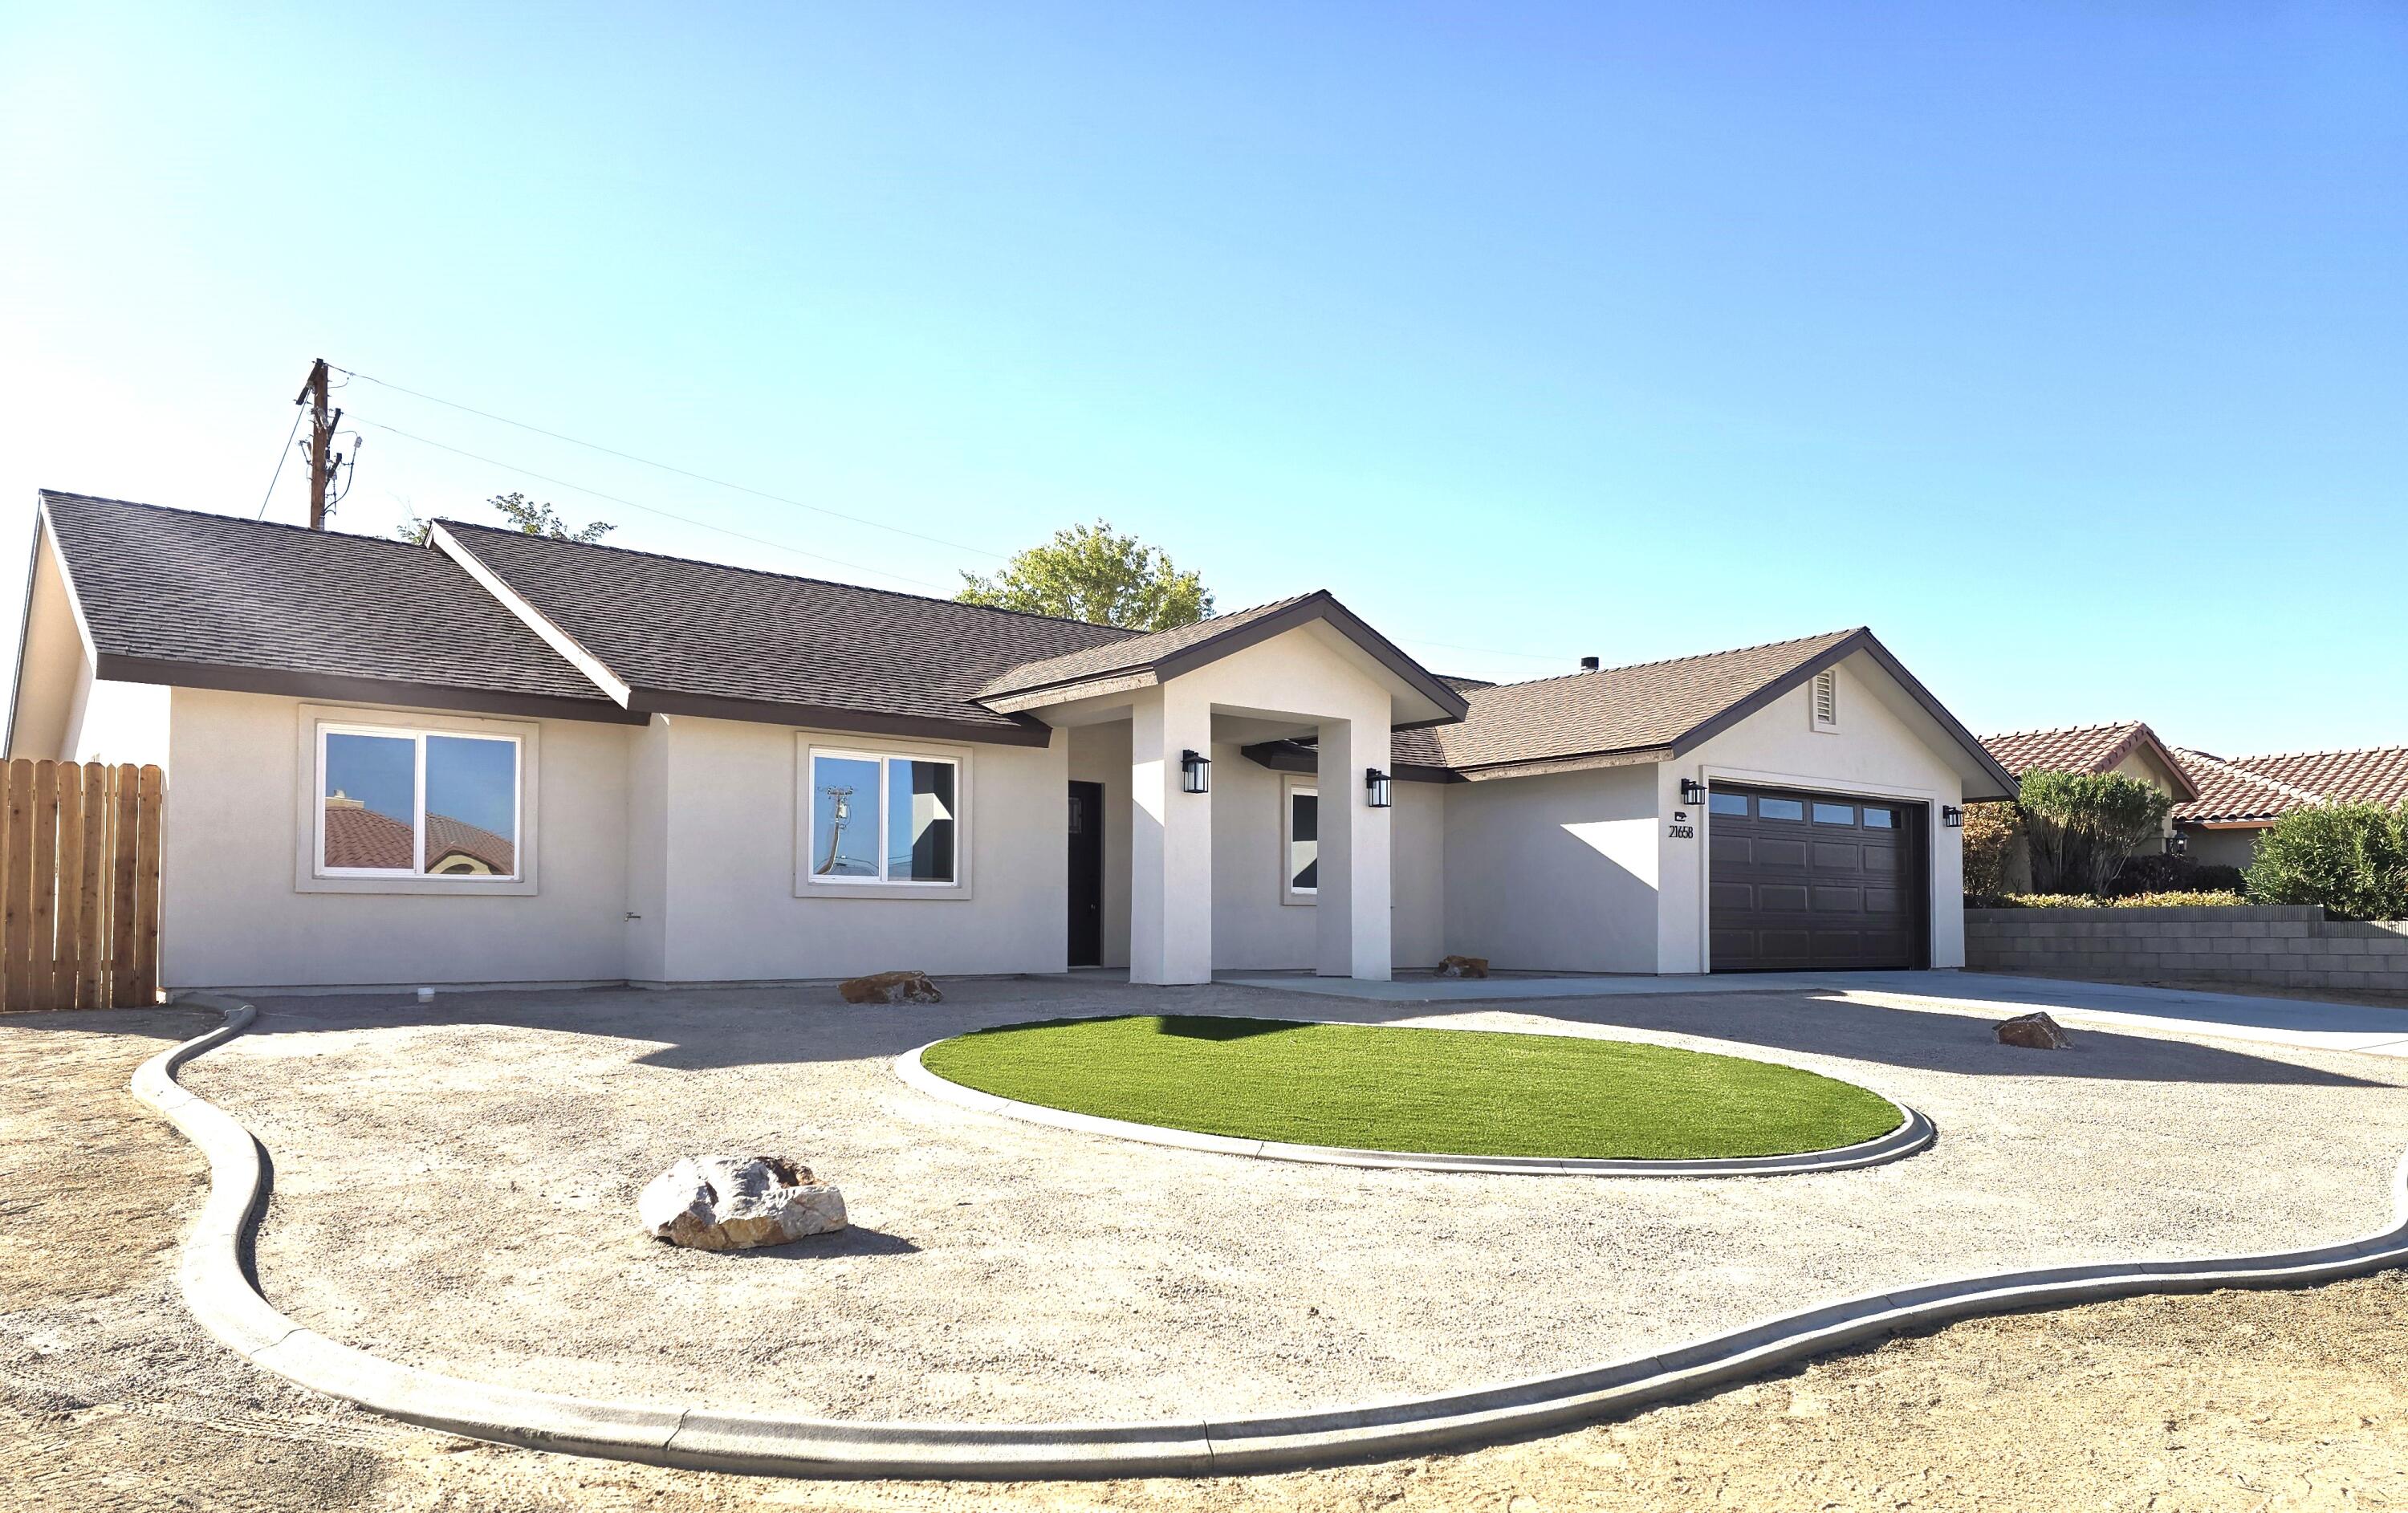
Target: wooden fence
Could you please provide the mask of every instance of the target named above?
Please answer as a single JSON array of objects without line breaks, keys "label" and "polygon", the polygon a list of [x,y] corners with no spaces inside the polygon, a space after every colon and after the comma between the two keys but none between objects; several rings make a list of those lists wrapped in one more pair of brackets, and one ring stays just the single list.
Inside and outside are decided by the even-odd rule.
[{"label": "wooden fence", "polygon": [[143,1006],[156,1002],[164,783],[161,767],[20,760],[0,764],[5,778],[5,806],[0,806],[0,1011]]}]

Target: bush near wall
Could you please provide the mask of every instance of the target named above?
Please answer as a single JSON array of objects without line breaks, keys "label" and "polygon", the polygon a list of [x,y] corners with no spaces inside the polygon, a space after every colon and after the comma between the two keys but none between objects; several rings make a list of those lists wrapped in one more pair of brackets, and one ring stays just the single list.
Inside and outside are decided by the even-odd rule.
[{"label": "bush near wall", "polygon": [[2261,835],[2246,881],[2254,900],[2272,905],[2321,905],[2330,916],[2349,921],[2408,920],[2408,803],[2390,807],[2370,803],[2301,808],[2285,816]]},{"label": "bush near wall", "polygon": [[1970,805],[1965,807],[1960,835],[1964,892],[1970,898],[1988,898],[2002,895],[2014,844],[2020,835],[2021,816],[2014,801]]},{"label": "bush near wall", "polygon": [[2227,890],[2196,890],[2102,897],[2075,894],[2008,894],[1984,900],[1971,906],[2015,908],[2077,908],[2129,910],[2211,906],[2236,906],[2251,902],[2239,892]]},{"label": "bush near wall", "polygon": [[2245,891],[2244,876],[2239,867],[2198,863],[2183,857],[2153,853],[2128,858],[2106,891],[2110,897],[2205,892],[2240,893]]}]

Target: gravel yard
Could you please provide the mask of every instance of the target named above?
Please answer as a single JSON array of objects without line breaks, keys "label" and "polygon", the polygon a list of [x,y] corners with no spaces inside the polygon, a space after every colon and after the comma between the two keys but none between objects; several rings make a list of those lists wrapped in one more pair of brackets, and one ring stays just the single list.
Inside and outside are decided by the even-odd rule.
[{"label": "gravel yard", "polygon": [[478,1444],[416,1430],[305,1392],[251,1367],[198,1334],[175,1292],[174,1237],[199,1206],[198,1153],[124,1092],[136,1062],[212,1022],[209,1014],[162,1011],[0,1017],[0,1481],[12,1506],[40,1510],[357,1509],[366,1513],[686,1513],[738,1507],[888,1510],[1181,1510],[1184,1513],[1416,1513],[1472,1507],[1523,1513],[1585,1508],[1678,1510],[1739,1507],[2196,1509],[2341,1508],[2408,1505],[2408,1271],[2304,1291],[2134,1299],[2078,1309],[1973,1320],[1622,1420],[1473,1452],[1264,1477],[1059,1484],[806,1483],[707,1475]]},{"label": "gravel yard", "polygon": [[[263,1289],[290,1316],[350,1345],[456,1374],[598,1396],[868,1419],[1129,1420],[1329,1406],[1566,1370],[1865,1291],[1986,1270],[2105,1258],[2226,1254],[2355,1237],[2389,1221],[2389,1177],[2408,1141],[2408,1063],[2344,1054],[2077,1030],[2077,1049],[2052,1055],[1994,1046],[1985,1019],[1931,1005],[1887,1008],[1787,991],[1432,1006],[1299,999],[1240,986],[1147,992],[1088,978],[962,982],[944,1006],[852,1009],[824,991],[463,994],[428,1006],[361,997],[267,1002],[256,1030],[187,1067],[185,1084],[249,1124],[276,1160],[275,1194],[257,1246]],[[1861,1173],[1705,1181],[1413,1174],[1283,1165],[1135,1145],[973,1115],[910,1093],[887,1069],[897,1051],[973,1027],[1069,1013],[1260,1013],[1626,1035],[1784,1061],[1865,1085],[1930,1114],[1942,1134],[1931,1151]],[[634,1192],[679,1153],[758,1146],[796,1154],[844,1186],[856,1228],[839,1238],[734,1256],[678,1251],[641,1238],[631,1220]]]}]

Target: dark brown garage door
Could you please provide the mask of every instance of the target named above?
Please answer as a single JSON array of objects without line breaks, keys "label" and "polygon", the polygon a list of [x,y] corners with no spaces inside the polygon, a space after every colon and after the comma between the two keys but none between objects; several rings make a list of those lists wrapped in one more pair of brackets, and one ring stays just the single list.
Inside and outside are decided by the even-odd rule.
[{"label": "dark brown garage door", "polygon": [[1714,786],[1709,797],[1709,963],[1713,971],[1825,968],[1905,968],[1925,966],[1921,806],[1835,795]]}]

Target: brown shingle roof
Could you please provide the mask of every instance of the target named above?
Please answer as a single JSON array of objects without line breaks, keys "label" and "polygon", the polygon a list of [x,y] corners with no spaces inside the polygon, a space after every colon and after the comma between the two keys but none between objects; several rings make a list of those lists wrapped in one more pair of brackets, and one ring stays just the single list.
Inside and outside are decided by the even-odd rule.
[{"label": "brown shingle roof", "polygon": [[2392,806],[2408,800],[2408,746],[2321,752],[2299,752],[2220,759],[2205,752],[2184,752],[2203,774],[2200,798],[2174,809],[2175,820],[2194,823],[2272,819],[2313,804],[2370,802]]},{"label": "brown shingle roof", "polygon": [[[557,701],[553,713],[617,718],[621,712],[599,690],[443,554],[407,543],[47,491],[40,501],[107,678],[366,697],[374,691],[294,679],[353,679],[477,692],[498,699]],[[449,707],[500,707],[472,700]]]},{"label": "brown shingle roof", "polygon": [[1125,635],[1080,649],[1019,664],[992,679],[979,691],[982,696],[992,698],[1074,682],[1082,682],[1152,665],[1172,655],[1266,619],[1314,596],[1311,592],[1160,632]]},{"label": "brown shingle roof", "polygon": [[1120,629],[879,590],[446,521],[442,529],[510,590],[636,692],[630,707],[753,718],[785,718],[848,728],[1042,744],[1045,731],[1025,717],[995,713],[975,701],[983,687],[1016,665],[1134,639]]},{"label": "brown shingle roof", "polygon": [[1630,666],[1463,691],[1470,710],[1463,723],[1398,734],[1394,760],[1400,764],[1465,769],[1670,747],[1688,732],[1862,633],[1842,631],[1761,646]]}]

